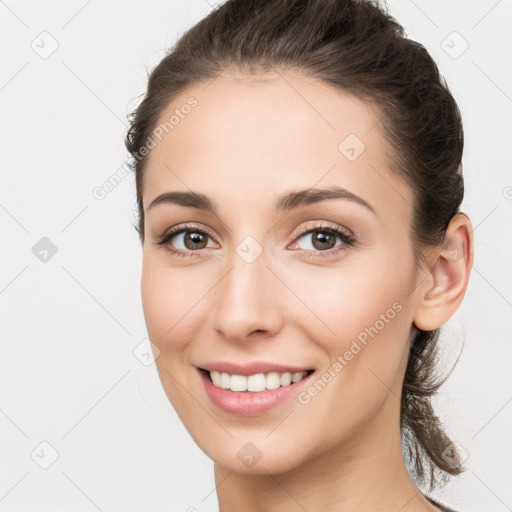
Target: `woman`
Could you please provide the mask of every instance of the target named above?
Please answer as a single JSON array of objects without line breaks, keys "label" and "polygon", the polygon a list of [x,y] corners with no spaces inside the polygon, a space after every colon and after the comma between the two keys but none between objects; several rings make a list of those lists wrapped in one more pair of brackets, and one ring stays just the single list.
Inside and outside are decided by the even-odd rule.
[{"label": "woman", "polygon": [[430,403],[440,383],[434,379],[439,328],[455,314],[464,297],[473,261],[472,224],[460,208],[464,192],[461,168],[463,133],[460,112],[430,55],[421,45],[406,38],[402,28],[377,2],[350,0],[228,0],[186,32],[150,75],[146,96],[133,114],[126,142],[136,176],[139,222],[137,228],[143,248],[142,297],[146,326],[154,347],[159,375],[167,396],[195,442],[213,461],[220,511],[423,511],[452,510],[427,495],[450,476],[463,471],[456,444],[446,434]]}]

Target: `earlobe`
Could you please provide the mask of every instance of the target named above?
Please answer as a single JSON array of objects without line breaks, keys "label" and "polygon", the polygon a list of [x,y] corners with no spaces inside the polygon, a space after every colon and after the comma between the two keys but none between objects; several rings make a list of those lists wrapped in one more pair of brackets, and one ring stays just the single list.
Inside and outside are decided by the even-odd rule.
[{"label": "earlobe", "polygon": [[455,313],[464,297],[473,261],[473,240],[471,223],[466,215],[457,214],[452,219],[446,233],[445,242],[442,247],[432,253],[430,259],[430,275],[428,279],[423,278],[424,285],[419,287],[419,301],[414,320],[415,327],[425,331],[433,330],[445,324]]}]

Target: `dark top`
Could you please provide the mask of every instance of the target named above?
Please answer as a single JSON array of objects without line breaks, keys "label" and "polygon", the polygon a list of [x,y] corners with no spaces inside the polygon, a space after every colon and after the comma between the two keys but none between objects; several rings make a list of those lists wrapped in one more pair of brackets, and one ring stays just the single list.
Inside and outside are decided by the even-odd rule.
[{"label": "dark top", "polygon": [[428,501],[436,506],[443,512],[456,512],[455,510],[444,505],[425,495],[425,497]]}]

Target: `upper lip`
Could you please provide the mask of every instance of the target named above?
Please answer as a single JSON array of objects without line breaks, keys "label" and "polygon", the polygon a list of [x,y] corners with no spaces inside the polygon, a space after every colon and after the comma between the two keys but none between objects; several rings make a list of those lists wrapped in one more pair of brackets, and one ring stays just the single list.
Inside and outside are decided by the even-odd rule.
[{"label": "upper lip", "polygon": [[253,362],[246,364],[241,364],[230,362],[219,362],[206,363],[198,367],[205,370],[223,372],[233,375],[242,375],[246,376],[254,374],[275,372],[282,373],[289,372],[291,373],[306,372],[314,369],[295,366],[291,366],[269,362]]}]

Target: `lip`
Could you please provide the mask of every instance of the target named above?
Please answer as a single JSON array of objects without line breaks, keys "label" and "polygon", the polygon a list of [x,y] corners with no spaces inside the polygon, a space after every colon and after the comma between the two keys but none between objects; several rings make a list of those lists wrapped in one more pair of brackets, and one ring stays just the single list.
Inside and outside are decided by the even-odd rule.
[{"label": "lip", "polygon": [[[292,397],[297,396],[301,388],[308,384],[314,372],[304,377],[299,381],[290,385],[270,390],[266,390],[261,392],[235,392],[215,386],[207,374],[207,370],[198,368],[198,372],[203,383],[206,393],[213,404],[223,411],[232,414],[242,416],[256,416],[261,415],[289,401]],[[273,364],[273,369],[277,366]],[[258,373],[267,373],[265,372],[255,372]],[[245,374],[238,373],[240,376]]]},{"label": "lip", "polygon": [[239,364],[231,362],[219,362],[206,363],[203,365],[196,365],[198,368],[210,371],[226,372],[232,375],[240,375],[247,376],[262,373],[267,373],[274,372],[283,373],[288,372],[292,373],[305,372],[315,369],[310,367],[289,366],[276,363],[260,361],[261,362],[256,361],[246,364]]}]

